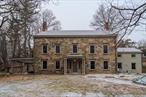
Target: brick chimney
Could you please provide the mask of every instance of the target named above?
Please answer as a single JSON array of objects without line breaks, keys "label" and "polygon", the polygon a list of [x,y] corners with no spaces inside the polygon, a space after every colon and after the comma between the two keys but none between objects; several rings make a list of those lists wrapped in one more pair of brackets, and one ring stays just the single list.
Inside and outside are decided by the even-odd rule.
[{"label": "brick chimney", "polygon": [[105,22],[104,27],[105,30],[108,31],[110,30],[109,23],[107,22]]},{"label": "brick chimney", "polygon": [[43,21],[42,27],[42,31],[47,31],[48,30],[47,23],[48,22]]}]

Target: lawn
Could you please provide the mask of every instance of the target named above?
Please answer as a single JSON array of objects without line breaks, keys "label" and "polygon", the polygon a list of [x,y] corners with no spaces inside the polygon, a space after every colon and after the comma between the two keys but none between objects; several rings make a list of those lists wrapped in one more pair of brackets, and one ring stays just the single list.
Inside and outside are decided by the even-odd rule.
[{"label": "lawn", "polygon": [[133,83],[132,84],[132,79],[142,76],[143,75],[129,74],[90,74],[88,75],[20,75],[6,76],[0,77],[0,97],[105,97],[109,96],[113,97],[144,97],[144,94],[146,96],[146,86],[140,85]]}]

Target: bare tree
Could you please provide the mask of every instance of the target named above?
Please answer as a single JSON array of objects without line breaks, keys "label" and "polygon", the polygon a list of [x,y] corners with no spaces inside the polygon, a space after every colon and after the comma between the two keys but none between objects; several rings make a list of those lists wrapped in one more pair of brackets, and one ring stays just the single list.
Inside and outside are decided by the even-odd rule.
[{"label": "bare tree", "polygon": [[98,9],[93,17],[94,19],[92,23],[91,21],[91,27],[92,27],[96,30],[106,30],[110,31],[114,33],[119,33],[122,29],[124,25],[126,22],[120,15],[118,11],[110,6],[104,5],[100,5]]},{"label": "bare tree", "polygon": [[48,30],[60,30],[61,28],[61,26],[60,21],[56,20],[56,18],[51,10],[46,9],[46,10],[43,11],[41,16],[42,20],[41,22],[42,24],[45,23],[47,24]]},{"label": "bare tree", "polygon": [[[146,14],[146,2],[143,3],[135,7],[130,8],[128,7],[129,8],[123,7],[121,7],[115,6],[111,4],[112,7],[119,11],[120,14],[123,19],[127,21],[127,25],[126,23],[125,26],[123,30],[123,34],[120,38],[118,42],[119,43],[126,35],[131,33],[135,28],[136,27],[139,25],[143,24],[146,25],[144,22],[146,18],[144,17],[146,17],[145,12]],[[123,14],[125,13],[129,13],[127,15]]]}]

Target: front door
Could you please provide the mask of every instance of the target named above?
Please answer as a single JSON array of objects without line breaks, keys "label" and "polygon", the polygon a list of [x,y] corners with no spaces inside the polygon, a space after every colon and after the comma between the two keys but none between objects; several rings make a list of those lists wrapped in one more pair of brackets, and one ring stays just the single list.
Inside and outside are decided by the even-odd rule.
[{"label": "front door", "polygon": [[77,72],[78,71],[77,64],[77,60],[73,60],[73,65],[72,63],[73,67],[73,72]]}]

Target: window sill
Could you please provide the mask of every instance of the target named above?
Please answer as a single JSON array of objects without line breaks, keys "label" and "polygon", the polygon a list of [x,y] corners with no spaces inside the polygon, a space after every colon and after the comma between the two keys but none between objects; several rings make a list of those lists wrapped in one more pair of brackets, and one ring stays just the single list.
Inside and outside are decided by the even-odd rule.
[{"label": "window sill", "polygon": [[97,70],[95,69],[88,69],[91,71]]},{"label": "window sill", "polygon": [[109,55],[109,53],[103,53],[103,55]]},{"label": "window sill", "polygon": [[48,53],[42,53],[42,55],[48,55]]},{"label": "window sill", "polygon": [[111,71],[108,69],[103,69],[103,71]]},{"label": "window sill", "polygon": [[41,69],[41,71],[47,71],[49,69]]},{"label": "window sill", "polygon": [[61,55],[61,53],[55,53],[55,55]]},{"label": "window sill", "polygon": [[87,55],[96,55],[96,53],[90,53]]},{"label": "window sill", "polygon": [[62,69],[55,69],[56,71],[60,71]]}]

